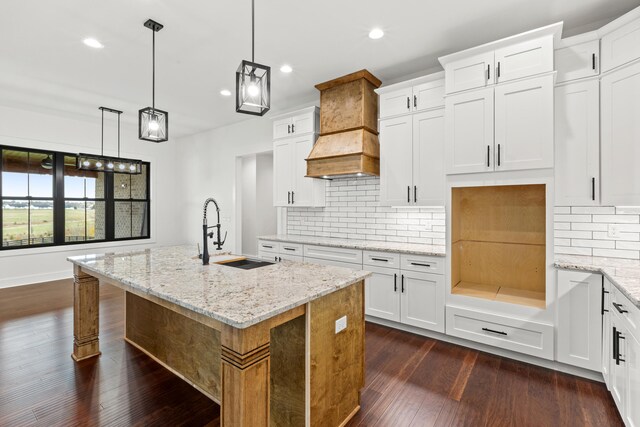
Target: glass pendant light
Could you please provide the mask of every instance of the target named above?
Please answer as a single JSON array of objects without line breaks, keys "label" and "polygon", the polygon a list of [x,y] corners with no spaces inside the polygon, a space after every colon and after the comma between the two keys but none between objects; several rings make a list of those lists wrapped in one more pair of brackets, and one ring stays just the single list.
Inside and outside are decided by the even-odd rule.
[{"label": "glass pendant light", "polygon": [[43,169],[50,170],[53,168],[53,160],[51,156],[52,155],[47,155],[47,157],[41,161],[41,166]]},{"label": "glass pendant light", "polygon": [[262,116],[270,109],[270,67],[256,63],[254,59],[255,47],[255,13],[254,0],[252,0],[252,57],[251,61],[243,60],[240,65],[236,73],[236,111],[240,113]]},{"label": "glass pendant light", "polygon": [[152,30],[152,106],[139,110],[139,139],[158,143],[163,142],[168,140],[168,112],[160,110],[155,108],[155,33],[162,29],[163,25],[149,19],[143,25]]},{"label": "glass pendant light", "polygon": [[[81,170],[99,171],[128,174],[140,174],[142,171],[142,160],[120,158],[120,116],[123,112],[106,107],[98,107],[101,111],[101,155],[96,155],[84,153],[77,154],[77,168]],[[104,156],[104,111],[117,114],[118,119],[117,123],[118,145],[118,157]]]}]

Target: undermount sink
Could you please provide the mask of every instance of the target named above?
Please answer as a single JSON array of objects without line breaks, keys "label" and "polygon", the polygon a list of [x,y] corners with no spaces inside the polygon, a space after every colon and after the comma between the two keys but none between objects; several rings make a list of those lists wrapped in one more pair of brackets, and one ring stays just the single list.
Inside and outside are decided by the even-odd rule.
[{"label": "undermount sink", "polygon": [[242,259],[244,260],[232,261],[233,262],[220,263],[220,265],[248,270],[256,268],[264,267],[273,264],[273,262],[264,261],[247,259]]}]

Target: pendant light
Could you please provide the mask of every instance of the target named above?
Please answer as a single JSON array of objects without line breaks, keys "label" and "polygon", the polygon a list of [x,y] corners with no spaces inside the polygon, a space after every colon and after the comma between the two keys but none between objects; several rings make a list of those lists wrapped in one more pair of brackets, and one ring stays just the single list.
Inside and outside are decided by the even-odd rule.
[{"label": "pendant light", "polygon": [[53,168],[53,160],[50,154],[46,156],[46,158],[41,161],[41,166],[43,169],[50,170]]},{"label": "pendant light", "polygon": [[254,0],[251,0],[252,28],[252,57],[251,61],[243,60],[240,65],[236,73],[236,112],[247,114],[262,116],[270,109],[270,67],[256,63],[254,59],[255,47],[255,13]]},{"label": "pendant light", "polygon": [[[99,171],[128,174],[140,174],[142,171],[142,160],[120,158],[120,116],[123,112],[106,107],[98,107],[101,111],[101,155],[97,155],[82,153],[78,154],[77,159],[77,168],[81,170]],[[117,157],[104,156],[104,111],[117,114],[118,153]]]},{"label": "pendant light", "polygon": [[155,33],[162,29],[163,25],[149,19],[144,23],[144,27],[148,28],[152,30],[152,106],[139,110],[139,139],[158,143],[163,142],[168,140],[168,112],[160,110],[155,108]]}]

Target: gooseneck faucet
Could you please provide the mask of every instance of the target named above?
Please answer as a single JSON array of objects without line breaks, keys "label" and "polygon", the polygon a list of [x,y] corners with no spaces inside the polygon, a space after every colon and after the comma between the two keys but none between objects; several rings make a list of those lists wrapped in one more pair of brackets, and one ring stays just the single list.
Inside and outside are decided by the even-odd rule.
[{"label": "gooseneck faucet", "polygon": [[[217,246],[216,250],[221,250],[224,243],[225,243],[227,235],[226,231],[224,239],[221,239],[220,208],[218,204],[213,198],[209,198],[204,202],[203,215],[203,250],[202,257],[203,265],[209,264],[210,257],[208,250],[207,237],[213,238],[213,232],[207,231],[211,228],[217,228],[217,240],[212,243]],[[209,227],[207,221],[207,210],[208,206],[212,201],[216,207],[217,217],[217,225]]]}]

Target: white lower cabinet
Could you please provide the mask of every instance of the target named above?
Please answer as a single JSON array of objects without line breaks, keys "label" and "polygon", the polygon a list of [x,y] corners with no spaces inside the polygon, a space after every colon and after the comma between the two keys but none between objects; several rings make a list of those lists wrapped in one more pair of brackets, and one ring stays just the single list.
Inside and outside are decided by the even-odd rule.
[{"label": "white lower cabinet", "polygon": [[367,266],[366,269],[374,274],[366,280],[365,293],[365,314],[387,320],[399,322],[401,309],[400,305],[399,290],[399,270],[393,269]]},{"label": "white lower cabinet", "polygon": [[602,337],[601,360],[601,371],[606,385],[609,390],[610,387],[610,376],[612,348],[612,334],[611,317],[612,315],[609,308],[611,306],[610,301],[611,289],[612,285],[608,279],[604,277],[603,284],[603,305],[602,310],[603,314],[602,323],[603,321]]},{"label": "white lower cabinet", "polygon": [[445,298],[444,277],[440,275],[407,271],[402,271],[400,279],[400,321],[402,323],[438,332],[444,333],[444,316]]},{"label": "white lower cabinet", "polygon": [[625,418],[627,398],[627,361],[625,360],[626,354],[627,338],[624,327],[620,318],[614,314],[611,319],[612,333],[612,355],[610,373],[610,391],[614,400],[623,419]]},{"label": "white lower cabinet", "polygon": [[626,418],[627,425],[631,427],[640,427],[640,340],[630,334],[629,335],[627,349],[626,362],[628,366],[628,385],[627,389],[628,393],[628,402]]},{"label": "white lower cabinet", "polygon": [[602,328],[602,297],[603,293],[602,276],[598,274],[573,271],[559,270],[557,276],[557,361],[598,372],[601,368]]}]

